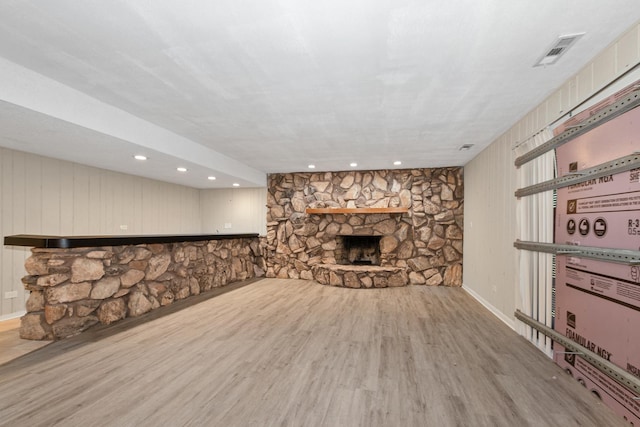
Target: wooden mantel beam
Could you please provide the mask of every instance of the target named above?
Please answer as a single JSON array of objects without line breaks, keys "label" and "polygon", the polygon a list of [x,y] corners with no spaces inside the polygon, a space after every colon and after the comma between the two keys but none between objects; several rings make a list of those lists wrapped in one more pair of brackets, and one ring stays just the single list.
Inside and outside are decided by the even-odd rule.
[{"label": "wooden mantel beam", "polygon": [[307,214],[402,214],[408,212],[409,208],[405,207],[390,207],[386,208],[307,208],[306,211]]}]

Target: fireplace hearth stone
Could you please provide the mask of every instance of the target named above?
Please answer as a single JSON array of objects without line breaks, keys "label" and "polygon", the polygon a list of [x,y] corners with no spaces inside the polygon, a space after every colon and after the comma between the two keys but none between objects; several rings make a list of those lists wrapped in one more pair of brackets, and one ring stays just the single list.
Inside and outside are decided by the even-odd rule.
[{"label": "fireplace hearth stone", "polygon": [[408,286],[409,280],[406,268],[402,267],[384,266],[359,265],[323,264],[319,264],[312,267],[314,279],[320,284],[340,287],[357,288],[379,288]]}]

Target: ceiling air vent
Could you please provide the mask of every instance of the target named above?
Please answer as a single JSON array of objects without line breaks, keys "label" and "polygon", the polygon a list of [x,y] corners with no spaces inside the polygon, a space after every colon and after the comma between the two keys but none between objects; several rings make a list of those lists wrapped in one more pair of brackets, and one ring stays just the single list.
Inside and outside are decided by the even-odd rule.
[{"label": "ceiling air vent", "polygon": [[577,34],[565,35],[559,37],[545,52],[535,63],[534,67],[551,65],[558,61],[558,60],[578,39],[584,35],[584,33]]}]

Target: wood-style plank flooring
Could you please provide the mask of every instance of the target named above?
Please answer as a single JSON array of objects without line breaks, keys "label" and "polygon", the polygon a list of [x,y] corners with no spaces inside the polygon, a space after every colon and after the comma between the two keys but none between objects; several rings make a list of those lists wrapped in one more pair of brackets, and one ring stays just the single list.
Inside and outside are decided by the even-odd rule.
[{"label": "wood-style plank flooring", "polygon": [[19,334],[20,318],[15,318],[8,320],[0,321],[0,365],[49,344],[49,341],[42,341],[24,340],[20,338]]},{"label": "wood-style plank flooring", "polygon": [[15,426],[379,426],[622,426],[627,425],[592,395],[460,289],[417,286],[381,289],[348,289],[323,286],[308,281],[265,279],[144,323],[99,330],[54,343],[0,366],[0,425]]}]

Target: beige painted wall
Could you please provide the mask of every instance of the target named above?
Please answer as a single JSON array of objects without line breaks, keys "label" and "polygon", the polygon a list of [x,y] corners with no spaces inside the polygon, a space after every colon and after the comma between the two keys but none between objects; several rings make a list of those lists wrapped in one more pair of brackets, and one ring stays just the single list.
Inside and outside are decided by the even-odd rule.
[{"label": "beige painted wall", "polygon": [[463,286],[484,303],[492,304],[494,313],[512,326],[511,316],[515,309],[516,255],[513,245],[516,233],[516,213],[514,192],[516,188],[516,174],[513,165],[514,158],[509,142],[503,139],[492,144],[464,168],[465,182],[464,255],[463,278]]},{"label": "beige painted wall", "polygon": [[[512,247],[516,234],[515,200],[516,181],[515,158],[512,148],[515,144],[526,140],[536,133],[555,122],[562,121],[573,111],[579,111],[594,102],[590,98],[603,97],[640,78],[637,67],[640,62],[640,23],[637,23],[624,35],[597,56],[579,72],[570,79],[465,166],[465,221],[463,285],[467,290],[508,324],[513,325],[517,285],[516,268],[516,249]],[[606,92],[598,93],[607,86],[611,86]]]},{"label": "beige painted wall", "polygon": [[[227,234],[240,233],[258,233],[263,236],[266,234],[266,199],[267,191],[265,187],[260,188],[243,188],[223,189],[201,190],[200,197],[202,224],[202,232]],[[229,224],[231,228],[224,227]]]},{"label": "beige painted wall", "polygon": [[[16,234],[82,235],[103,234],[135,234],[200,233],[201,219],[199,190],[57,160],[7,149],[0,148],[0,237]],[[24,261],[30,254],[30,249],[3,245],[0,257],[0,319],[14,316],[24,311],[26,295],[20,280],[24,275]],[[17,298],[5,298],[7,292],[17,292]],[[128,230],[121,230],[120,225],[126,225]]]}]

